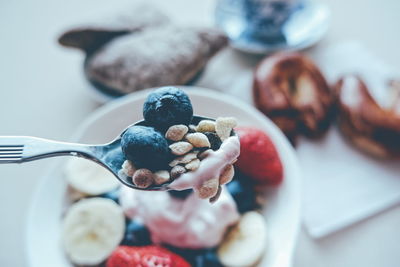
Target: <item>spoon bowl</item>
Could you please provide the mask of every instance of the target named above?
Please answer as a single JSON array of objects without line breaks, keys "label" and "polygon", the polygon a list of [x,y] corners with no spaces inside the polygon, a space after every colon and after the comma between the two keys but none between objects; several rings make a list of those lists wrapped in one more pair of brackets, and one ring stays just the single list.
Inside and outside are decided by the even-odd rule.
[{"label": "spoon bowl", "polygon": [[[137,187],[132,181],[131,177],[129,177],[122,172],[121,171],[121,166],[115,164],[115,153],[122,153],[121,146],[121,138],[124,133],[128,129],[133,126],[149,126],[145,120],[141,120],[129,126],[123,130],[119,137],[110,143],[103,146],[104,150],[102,153],[103,155],[98,163],[112,172],[117,179],[123,184],[131,188],[140,190],[153,191],[165,191],[170,190],[168,184],[157,185],[153,185],[147,188]],[[215,121],[215,119],[210,118],[202,116],[194,115],[192,119],[191,123],[197,125],[200,121],[205,120],[210,120]],[[234,137],[236,134],[233,130],[231,134]]]}]

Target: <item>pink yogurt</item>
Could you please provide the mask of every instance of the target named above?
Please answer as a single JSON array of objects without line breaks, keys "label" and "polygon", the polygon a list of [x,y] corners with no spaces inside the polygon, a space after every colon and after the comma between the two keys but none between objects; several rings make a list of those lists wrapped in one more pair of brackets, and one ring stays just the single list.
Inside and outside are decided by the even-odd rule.
[{"label": "pink yogurt", "polygon": [[[214,247],[220,243],[225,233],[227,228],[237,222],[240,216],[238,212],[236,203],[224,186],[218,201],[212,204],[207,200],[203,200],[192,194],[184,200],[172,197],[169,193],[160,191],[141,191],[123,187],[120,196],[120,203],[125,213],[129,218],[141,221],[147,226],[151,233],[152,241],[157,244],[165,243],[178,247],[195,249],[199,248]],[[170,189],[182,190],[192,188],[197,188],[209,179],[218,178],[227,165],[234,163],[240,153],[240,144],[238,136],[232,136],[225,140],[217,151],[210,152],[206,158],[202,160],[199,168],[195,171],[188,172],[182,175],[169,185]]]},{"label": "pink yogurt", "polygon": [[227,228],[237,222],[239,218],[239,214],[237,210],[236,204],[226,188],[223,187],[219,200],[213,204],[206,200],[200,199],[193,193],[184,200],[175,198],[166,192],[161,191],[155,192],[133,190],[127,187],[122,187],[120,198],[120,203],[125,213],[129,218],[139,220],[147,226],[151,233],[152,241],[157,244],[169,244],[177,247],[194,249],[210,247],[214,247],[220,243],[225,233]]}]

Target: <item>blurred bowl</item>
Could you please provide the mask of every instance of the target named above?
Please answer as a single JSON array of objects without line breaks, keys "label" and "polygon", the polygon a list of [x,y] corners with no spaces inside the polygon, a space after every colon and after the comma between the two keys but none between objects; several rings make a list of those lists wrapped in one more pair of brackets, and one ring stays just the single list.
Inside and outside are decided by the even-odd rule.
[{"label": "blurred bowl", "polygon": [[318,1],[308,0],[301,2],[301,8],[296,9],[282,25],[280,29],[280,36],[267,41],[267,40],[255,38],[251,33],[251,25],[246,19],[243,8],[243,0],[219,0],[215,13],[215,19],[216,25],[226,33],[230,40],[230,45],[236,49],[243,52],[253,54],[267,54],[279,51],[286,50],[291,51],[304,49],[313,45],[319,41],[326,33],[330,24],[330,10],[326,4]]}]

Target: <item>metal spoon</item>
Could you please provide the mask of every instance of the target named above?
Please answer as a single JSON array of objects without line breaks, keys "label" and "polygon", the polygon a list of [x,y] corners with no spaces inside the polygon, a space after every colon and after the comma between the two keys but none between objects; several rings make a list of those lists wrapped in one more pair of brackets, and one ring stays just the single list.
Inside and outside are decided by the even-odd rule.
[{"label": "metal spoon", "polygon": [[[92,145],[62,142],[39,138],[26,136],[0,136],[0,164],[9,163],[22,163],[51,157],[64,156],[69,156],[82,157],[94,161],[111,172],[123,184],[134,189],[158,191],[163,190],[168,190],[168,184],[160,185],[154,185],[144,189],[136,186],[131,180],[131,178],[121,173],[121,165],[115,163],[115,152],[122,154],[121,143],[121,137],[128,128],[135,125],[148,126],[143,119],[129,126],[114,140],[106,144]],[[209,118],[200,116],[193,116],[192,123],[196,125],[202,120],[214,120]]]}]

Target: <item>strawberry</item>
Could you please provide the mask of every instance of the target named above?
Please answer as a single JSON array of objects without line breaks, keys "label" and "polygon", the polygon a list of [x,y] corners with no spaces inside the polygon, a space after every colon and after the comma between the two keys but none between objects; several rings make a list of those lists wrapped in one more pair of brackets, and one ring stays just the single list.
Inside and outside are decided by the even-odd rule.
[{"label": "strawberry", "polygon": [[129,246],[120,246],[114,250],[114,251],[108,259],[106,265],[108,267],[175,267],[190,267],[190,264],[181,257],[176,254],[171,252],[166,249],[159,246],[152,245],[152,246],[135,247]]},{"label": "strawberry", "polygon": [[235,165],[245,174],[252,178],[256,183],[264,185],[276,185],[282,182],[283,176],[283,167],[281,161],[274,145],[266,133],[259,129],[252,127],[238,127],[234,129],[240,138],[241,152]]}]

